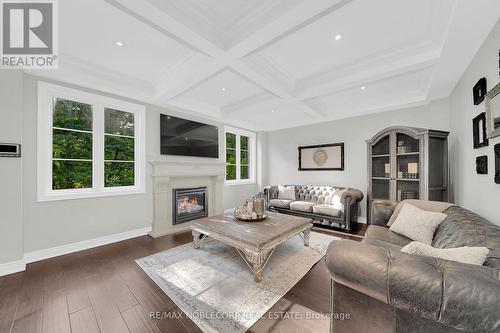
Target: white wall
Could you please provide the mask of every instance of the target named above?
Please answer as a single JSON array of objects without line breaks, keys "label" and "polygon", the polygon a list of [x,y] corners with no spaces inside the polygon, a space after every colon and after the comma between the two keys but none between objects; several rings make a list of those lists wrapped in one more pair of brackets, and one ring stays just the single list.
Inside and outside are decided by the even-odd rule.
[{"label": "white wall", "polygon": [[[367,180],[367,145],[365,141],[372,138],[375,134],[386,127],[399,125],[444,130],[449,130],[449,107],[447,99],[432,102],[428,105],[356,117],[300,127],[269,132],[267,138],[267,144],[265,169],[267,173],[266,184],[294,184],[331,185],[350,187],[359,189],[366,195],[368,185]],[[298,171],[298,146],[331,143],[344,142],[345,146],[345,171]],[[361,204],[361,217],[366,218],[366,198]]]},{"label": "white wall", "polygon": [[[500,185],[494,183],[494,174],[495,170],[493,145],[500,142],[500,137],[491,139],[488,147],[473,150],[472,119],[485,110],[485,102],[477,106],[473,106],[472,88],[481,77],[486,77],[488,90],[492,89],[499,81],[499,61],[500,33],[500,22],[495,27],[487,38],[454,90],[450,98],[450,102],[452,113],[451,120],[450,161],[452,188],[456,203],[479,214],[493,222],[500,225]],[[482,155],[488,155],[488,175],[477,175],[475,168],[475,158]]]},{"label": "white wall", "polygon": [[[153,202],[151,168],[148,162],[146,173],[146,194],[48,202],[37,202],[36,195],[37,87],[38,78],[28,75],[24,75],[24,139],[23,198],[24,210],[24,251],[28,252],[137,229],[150,226],[153,219]],[[146,160],[160,160],[181,161],[186,160],[215,161],[223,161],[221,144],[220,160],[199,158],[164,156],[160,155],[160,113],[170,114],[205,122],[220,126],[220,142],[224,142],[222,125],[192,115],[188,115],[151,105],[146,105]],[[236,201],[243,197],[253,194],[255,189],[250,186],[233,186],[224,191],[224,209],[234,207]],[[53,83],[89,91],[82,88],[51,81]],[[96,93],[123,99],[124,98],[94,91]]]},{"label": "white wall", "polygon": [[[23,255],[23,238],[22,205],[21,189],[22,185],[22,158],[0,158],[0,263],[15,261],[21,259]],[[22,143],[22,138],[23,106],[22,99],[23,73],[19,70],[0,70],[0,143]]]}]

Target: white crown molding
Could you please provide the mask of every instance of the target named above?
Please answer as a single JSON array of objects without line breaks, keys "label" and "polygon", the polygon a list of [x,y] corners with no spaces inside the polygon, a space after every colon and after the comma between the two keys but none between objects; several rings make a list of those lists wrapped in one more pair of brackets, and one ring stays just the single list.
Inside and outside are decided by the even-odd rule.
[{"label": "white crown molding", "polygon": [[418,45],[403,49],[396,50],[374,56],[370,59],[363,61],[358,61],[338,67],[333,68],[299,79],[295,87],[294,93],[300,98],[310,98],[338,91],[369,82],[389,78],[419,69],[426,68],[436,63],[440,55],[440,50],[438,46],[429,41]]},{"label": "white crown molding", "polygon": [[211,4],[198,1],[184,0],[172,0],[167,2],[152,0],[147,1],[158,9],[157,10],[163,11],[188,27],[223,50],[227,50],[271,21],[280,15],[301,2],[300,0],[281,0],[264,2],[260,1],[249,1],[244,3],[237,11],[227,15],[222,15],[211,8]]},{"label": "white crown molding", "polygon": [[184,78],[189,76],[197,70],[197,67],[202,66],[208,58],[204,54],[194,51],[190,52],[176,63],[174,65],[170,65],[166,66],[158,71],[160,73],[157,78],[151,84],[155,87],[156,95],[162,92],[167,91],[174,88],[176,84]]},{"label": "white crown molding", "polygon": [[165,105],[172,106],[197,113],[206,117],[211,117],[216,120],[220,120],[222,116],[219,108],[209,104],[189,99],[180,96],[176,98],[168,101]]},{"label": "white crown molding", "polygon": [[275,100],[276,96],[267,92],[264,92],[259,94],[255,95],[249,97],[230,104],[226,105],[221,108],[221,112],[224,116],[238,111],[244,109],[248,107],[267,102],[271,100]]},{"label": "white crown molding", "polygon": [[242,59],[242,63],[243,62],[257,72],[270,80],[274,80],[278,84],[279,84],[289,91],[293,90],[297,81],[292,74],[285,71],[279,64],[263,53],[252,53],[252,54]]},{"label": "white crown molding", "polygon": [[98,90],[140,100],[151,100],[154,95],[154,86],[149,82],[133,77],[99,66],[90,63],[82,59],[66,54],[61,54],[59,58],[59,68],[52,70],[25,70],[25,73],[85,87],[95,90]]}]

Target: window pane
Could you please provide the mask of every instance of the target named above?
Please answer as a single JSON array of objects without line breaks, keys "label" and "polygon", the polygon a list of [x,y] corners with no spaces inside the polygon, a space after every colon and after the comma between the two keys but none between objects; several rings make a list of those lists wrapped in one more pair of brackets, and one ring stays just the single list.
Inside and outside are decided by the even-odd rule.
[{"label": "window pane", "polygon": [[70,159],[92,159],[92,133],[77,132],[54,129],[53,132],[53,158]]},{"label": "window pane", "polygon": [[119,137],[113,136],[105,135],[105,160],[130,161],[134,161],[134,138]]},{"label": "window pane", "polygon": [[135,184],[134,169],[134,163],[120,162],[105,162],[105,187],[133,186]]},{"label": "window pane", "polygon": [[91,105],[71,101],[62,99],[54,99],[53,122],[53,127],[56,127],[88,131],[92,131],[92,109]]},{"label": "window pane", "polygon": [[226,180],[235,180],[236,178],[236,166],[234,165],[226,165]]},{"label": "window pane", "polygon": [[249,179],[249,166],[247,165],[242,165],[241,168],[241,175],[240,173],[241,179]]},{"label": "window pane", "polygon": [[134,114],[132,113],[106,108],[105,111],[105,133],[110,134],[130,136],[134,136],[134,125],[135,127],[134,118]]},{"label": "window pane", "polygon": [[55,160],[53,163],[53,167],[52,186],[53,190],[71,189],[92,188],[92,162],[82,161],[63,161]]},{"label": "window pane", "polygon": [[236,150],[228,149],[226,151],[226,163],[232,164],[236,164]]},{"label": "window pane", "polygon": [[248,150],[249,144],[249,137],[243,136],[241,136],[240,139],[240,149],[243,150]]},{"label": "window pane", "polygon": [[226,149],[230,148],[232,149],[236,149],[236,135],[231,133],[226,133]]},{"label": "window pane", "polygon": [[247,151],[241,151],[240,156],[241,164],[249,164],[249,152]]}]

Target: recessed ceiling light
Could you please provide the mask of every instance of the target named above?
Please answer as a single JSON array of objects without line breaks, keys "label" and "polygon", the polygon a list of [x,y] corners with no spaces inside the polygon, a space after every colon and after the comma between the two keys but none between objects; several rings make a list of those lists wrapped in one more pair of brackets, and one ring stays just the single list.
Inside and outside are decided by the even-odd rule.
[{"label": "recessed ceiling light", "polygon": [[225,86],[224,88],[223,86],[221,89],[222,92],[225,92],[226,90]]},{"label": "recessed ceiling light", "polygon": [[276,111],[274,109],[270,111],[273,113]]},{"label": "recessed ceiling light", "polygon": [[117,41],[116,44],[119,48],[120,47],[124,46],[123,42],[119,41]]},{"label": "recessed ceiling light", "polygon": [[339,34],[335,36],[335,40],[337,41],[341,39],[343,37]]},{"label": "recessed ceiling light", "polygon": [[359,89],[364,90],[366,89],[366,86],[360,86],[362,87]]}]

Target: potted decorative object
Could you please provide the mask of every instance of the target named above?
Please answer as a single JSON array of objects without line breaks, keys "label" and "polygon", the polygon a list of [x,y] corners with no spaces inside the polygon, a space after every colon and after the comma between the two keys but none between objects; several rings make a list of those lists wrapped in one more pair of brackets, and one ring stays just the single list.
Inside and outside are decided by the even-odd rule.
[{"label": "potted decorative object", "polygon": [[249,222],[255,222],[262,221],[268,218],[265,212],[265,201],[262,193],[260,193],[253,198],[245,201],[242,205],[235,209],[234,213],[234,217],[240,221]]}]

